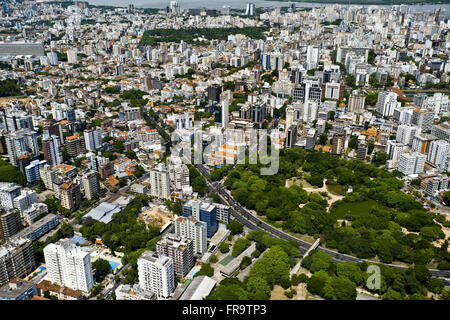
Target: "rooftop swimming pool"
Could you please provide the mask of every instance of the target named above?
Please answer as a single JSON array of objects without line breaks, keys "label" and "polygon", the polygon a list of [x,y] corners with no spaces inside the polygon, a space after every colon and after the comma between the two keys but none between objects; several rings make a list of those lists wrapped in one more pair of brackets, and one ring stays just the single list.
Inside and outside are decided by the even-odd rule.
[{"label": "rooftop swimming pool", "polygon": [[41,270],[36,273],[39,274],[43,272],[45,269],[46,271],[46,267],[41,266],[38,268]]}]

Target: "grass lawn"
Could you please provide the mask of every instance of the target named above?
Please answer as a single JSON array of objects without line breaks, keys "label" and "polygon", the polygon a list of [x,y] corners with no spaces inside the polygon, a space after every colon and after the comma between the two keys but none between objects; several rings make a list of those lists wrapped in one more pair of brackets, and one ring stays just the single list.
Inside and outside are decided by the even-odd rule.
[{"label": "grass lawn", "polygon": [[377,204],[378,203],[374,200],[370,199],[368,200],[352,203],[346,202],[339,205],[333,212],[333,213],[337,219],[344,219],[345,215],[349,214],[355,216],[361,215],[363,214],[367,214],[373,206]]}]

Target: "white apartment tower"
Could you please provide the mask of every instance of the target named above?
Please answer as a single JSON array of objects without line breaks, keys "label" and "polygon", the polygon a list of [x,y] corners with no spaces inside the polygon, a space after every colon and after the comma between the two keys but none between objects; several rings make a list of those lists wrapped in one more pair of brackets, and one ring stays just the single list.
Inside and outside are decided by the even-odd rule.
[{"label": "white apartment tower", "polygon": [[386,145],[386,147],[385,151],[389,156],[389,160],[398,161],[400,158],[400,156],[406,148],[406,147],[403,143],[392,141],[394,140],[389,140]]},{"label": "white apartment tower", "polygon": [[316,68],[318,64],[319,60],[319,48],[311,45],[307,47],[307,54],[306,58],[307,68],[308,70]]},{"label": "white apartment tower", "polygon": [[226,99],[221,102],[222,106],[221,111],[221,120],[222,128],[226,128],[228,124],[229,120],[229,103],[228,99]]},{"label": "white apartment tower", "polygon": [[84,131],[85,146],[87,151],[93,151],[101,147],[102,141],[102,137],[101,132],[99,128],[91,128],[93,129],[88,129]]},{"label": "white apartment tower", "polygon": [[192,216],[187,217],[178,217],[175,221],[175,235],[191,239],[193,243],[194,254],[202,255],[207,249],[207,226],[205,222],[199,221]]},{"label": "white apartment tower", "polygon": [[376,110],[379,115],[383,117],[389,117],[393,116],[395,108],[400,107],[401,103],[397,101],[397,95],[395,92],[389,91],[385,91],[387,92],[380,92],[378,95],[378,99],[376,105]]},{"label": "white apartment tower", "polygon": [[409,153],[405,152],[400,155],[400,160],[399,162],[398,171],[404,174],[404,175],[408,175],[422,173],[423,171],[424,166],[426,158],[426,156],[420,153],[416,152]]},{"label": "white apartment tower", "polygon": [[420,133],[421,132],[420,128],[413,126],[403,125],[399,125],[397,129],[396,136],[396,141],[403,144],[411,146],[412,144],[413,139],[415,135]]},{"label": "white apartment tower", "polygon": [[174,270],[173,260],[165,255],[156,253],[151,251],[145,251],[137,260],[138,267],[139,285],[142,290],[153,292],[159,299],[163,298],[167,298],[175,291]]},{"label": "white apartment tower", "polygon": [[84,189],[85,197],[89,200],[96,196],[95,195],[99,196],[100,186],[100,182],[99,184],[100,177],[98,172],[94,171],[91,171],[87,173],[82,177],[82,181]]},{"label": "white apartment tower", "polygon": [[165,199],[170,199],[170,184],[169,173],[164,164],[160,163],[160,164],[150,171],[151,196],[153,197]]},{"label": "white apartment tower", "polygon": [[431,144],[427,159],[428,161],[429,162],[442,169],[444,166],[446,156],[450,151],[450,144],[448,141],[442,140],[436,140],[431,142]]},{"label": "white apartment tower", "polygon": [[90,254],[74,244],[71,240],[61,240],[57,242],[47,245],[44,249],[44,255],[48,276],[48,280],[61,286],[65,286],[74,290],[80,290],[88,294],[94,283],[92,272]]}]

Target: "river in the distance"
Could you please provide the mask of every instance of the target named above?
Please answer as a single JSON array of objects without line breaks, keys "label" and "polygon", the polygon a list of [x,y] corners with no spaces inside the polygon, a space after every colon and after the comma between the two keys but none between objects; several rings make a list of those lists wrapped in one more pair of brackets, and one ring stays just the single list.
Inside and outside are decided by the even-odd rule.
[{"label": "river in the distance", "polygon": [[[298,8],[303,7],[319,7],[328,5],[332,5],[332,3],[329,4],[321,3],[285,2],[258,0],[177,0],[182,9],[196,8],[219,9],[226,5],[227,5],[235,9],[245,9],[247,3],[254,3],[256,7],[288,7],[291,3],[295,3]],[[169,5],[170,0],[87,0],[88,3],[94,5],[106,5],[126,7],[129,4],[133,4],[137,8],[164,8]],[[440,7],[445,8],[447,14],[450,14],[450,4],[426,4],[424,5],[410,5],[409,7],[411,11],[421,12],[426,11],[434,11],[435,9]]]}]

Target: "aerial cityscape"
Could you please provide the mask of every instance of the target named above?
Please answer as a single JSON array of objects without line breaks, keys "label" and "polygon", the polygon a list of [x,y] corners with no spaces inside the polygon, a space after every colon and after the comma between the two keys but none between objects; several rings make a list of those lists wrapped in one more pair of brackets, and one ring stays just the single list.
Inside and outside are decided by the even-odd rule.
[{"label": "aerial cityscape", "polygon": [[[51,1],[7,0],[0,3],[0,300],[154,300],[259,301],[245,312],[266,314],[265,300],[450,300],[450,4],[446,1],[383,1],[379,0],[295,2],[279,1],[157,1]],[[199,310],[189,307],[182,314],[217,314],[226,310]]]}]

